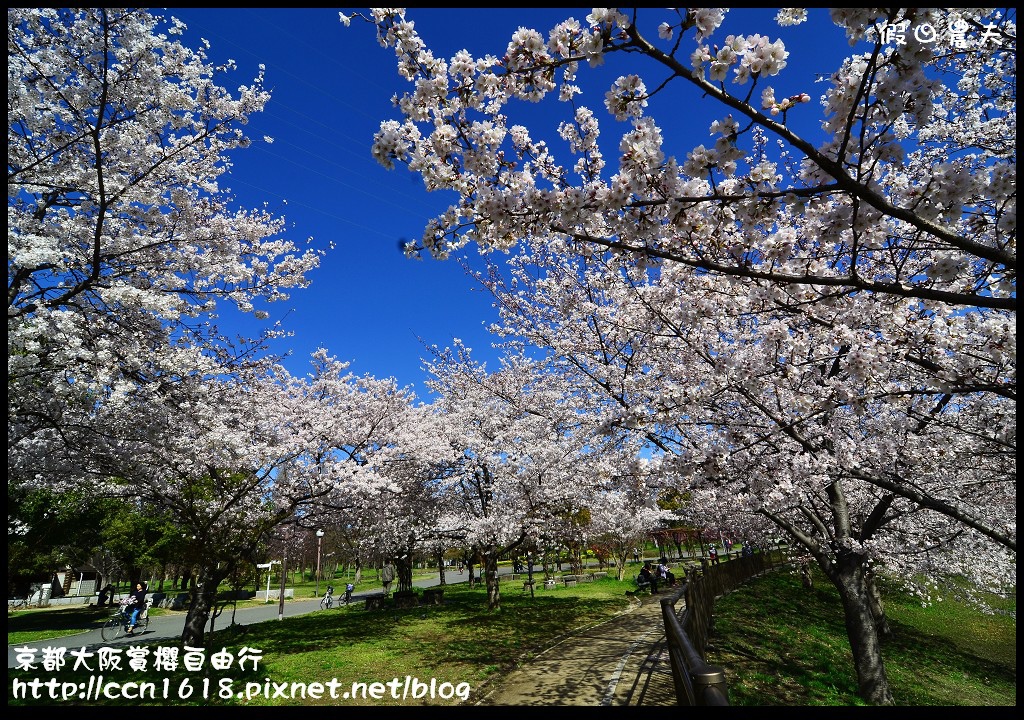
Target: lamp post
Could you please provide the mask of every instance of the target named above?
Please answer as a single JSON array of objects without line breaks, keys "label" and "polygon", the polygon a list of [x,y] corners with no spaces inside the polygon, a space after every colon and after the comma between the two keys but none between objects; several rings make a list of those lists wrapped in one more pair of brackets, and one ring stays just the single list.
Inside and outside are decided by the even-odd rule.
[{"label": "lamp post", "polygon": [[282,568],[281,575],[278,612],[279,610],[279,621],[283,621],[284,615],[285,594],[287,573],[287,545],[285,545],[281,566]]},{"label": "lamp post", "polygon": [[321,564],[321,549],[322,537],[324,536],[324,532],[321,528],[316,531],[317,543],[317,555],[316,578],[316,584],[315,597],[319,597],[320,568]]}]

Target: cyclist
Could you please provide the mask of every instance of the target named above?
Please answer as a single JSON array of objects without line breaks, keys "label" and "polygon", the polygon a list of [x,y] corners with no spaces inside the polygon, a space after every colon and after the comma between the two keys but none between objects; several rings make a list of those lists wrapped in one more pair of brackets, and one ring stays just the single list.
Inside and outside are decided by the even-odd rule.
[{"label": "cyclist", "polygon": [[138,581],[135,586],[136,589],[131,593],[128,600],[128,604],[130,608],[129,613],[130,618],[129,625],[126,635],[130,636],[133,635],[140,613],[144,612],[146,608],[146,598],[147,590],[146,585],[143,581]]},{"label": "cyclist", "polygon": [[352,598],[352,594],[354,590],[354,585],[351,583],[347,583],[345,590],[345,597],[344,595],[346,605],[350,603]]},{"label": "cyclist", "polygon": [[329,609],[333,603],[333,594],[334,588],[329,584],[326,588],[326,593],[324,597],[321,601],[321,607],[325,609]]}]

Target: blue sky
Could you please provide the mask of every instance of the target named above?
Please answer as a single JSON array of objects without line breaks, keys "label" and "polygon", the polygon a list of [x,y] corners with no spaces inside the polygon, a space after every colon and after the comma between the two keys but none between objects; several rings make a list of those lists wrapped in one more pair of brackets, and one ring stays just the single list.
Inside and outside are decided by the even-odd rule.
[{"label": "blue sky", "polygon": [[[285,364],[293,374],[307,374],[309,354],[322,345],[339,359],[351,361],[355,374],[395,378],[426,400],[420,360],[428,355],[423,343],[444,347],[460,337],[489,368],[498,366],[485,325],[497,318],[490,298],[453,262],[406,260],[399,249],[399,240],[419,238],[427,221],[447,208],[452,197],[424,191],[421,179],[400,167],[388,172],[370,156],[371,141],[381,121],[400,118],[389,99],[411,86],[396,73],[393,51],[379,46],[372,26],[355,19],[347,29],[338,21],[338,8],[168,8],[157,13],[176,16],[189,26],[182,42],[198,48],[200,36],[209,40],[211,62],[234,59],[239,68],[221,83],[231,90],[250,82],[262,62],[272,97],[264,112],[253,116],[246,130],[254,145],[232,155],[233,168],[225,183],[244,207],[263,206],[288,219],[288,236],[299,243],[312,236],[315,247],[335,246],[311,275],[311,287],[293,292],[290,300],[270,306],[271,316],[295,334],[273,346],[276,352],[292,352]],[[793,28],[779,28],[772,20],[776,9],[732,10],[713,40],[731,33],[786,37],[791,63],[774,85],[782,90],[805,91],[813,97],[804,114],[808,121],[819,122],[822,114],[817,101],[826,86],[812,83],[817,73],[830,74],[849,50],[841,31],[830,24],[826,9],[811,10],[812,22]],[[512,33],[520,26],[534,27],[545,35],[559,21],[571,15],[582,21],[591,9],[412,9],[407,14],[434,53],[447,58],[464,47],[475,55],[502,53]],[[667,151],[683,159],[688,149],[709,141],[708,126],[723,110],[698,104],[697,94],[677,80],[675,89],[651,108],[665,132]],[[603,73],[581,68],[580,85],[601,90],[599,95],[586,92],[583,100],[600,114],[610,160],[625,125],[615,126],[601,105],[604,91],[623,67],[617,60]],[[554,129],[566,108],[547,104],[519,108]],[[653,21],[647,32],[653,37],[665,11],[644,10]],[[683,44],[687,57],[694,44],[689,36]],[[261,141],[265,134],[276,139],[271,146]],[[475,247],[467,253],[477,263]],[[804,38],[795,45],[789,36]]]}]

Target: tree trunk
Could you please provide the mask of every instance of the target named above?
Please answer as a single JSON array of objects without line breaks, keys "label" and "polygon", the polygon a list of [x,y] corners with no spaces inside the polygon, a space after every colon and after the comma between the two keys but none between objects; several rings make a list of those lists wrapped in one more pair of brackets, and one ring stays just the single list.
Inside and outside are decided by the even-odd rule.
[{"label": "tree trunk", "polygon": [[498,578],[497,557],[495,553],[491,552],[483,555],[482,560],[482,566],[481,570],[485,581],[487,592],[487,606],[489,610],[493,610],[500,609],[500,594]]},{"label": "tree trunk", "polygon": [[620,552],[615,555],[616,561],[617,561],[616,574],[617,580],[622,581],[625,576],[628,559],[630,552],[629,548],[623,547]]},{"label": "tree trunk", "polygon": [[443,551],[438,550],[437,555],[437,560],[439,575],[439,586],[446,586],[445,563]]},{"label": "tree trunk", "polygon": [[584,561],[583,557],[584,549],[582,544],[574,544],[567,545],[569,556],[570,568],[573,575],[582,575],[584,571]]},{"label": "tree trunk", "polygon": [[211,611],[209,617],[209,633],[212,637],[215,631],[215,622],[222,614],[228,603],[223,603],[219,605],[216,603],[216,599],[214,599],[214,603],[211,607]]},{"label": "tree trunk", "polygon": [[809,562],[803,562],[800,569],[803,587],[809,589],[813,589],[813,581],[810,569]]},{"label": "tree trunk", "polygon": [[213,568],[200,568],[198,577],[192,584],[192,590],[189,607],[182,635],[183,645],[195,647],[204,647],[205,633],[205,628],[216,599],[216,595],[219,584],[228,574],[228,570]]},{"label": "tree trunk", "polygon": [[871,611],[875,622],[875,626],[879,638],[885,638],[891,636],[891,629],[888,623],[883,600],[878,589],[874,573],[869,571],[865,573],[865,581],[867,588]]},{"label": "tree trunk", "polygon": [[476,582],[474,571],[476,555],[475,551],[470,551],[465,555],[465,559],[468,578],[468,586],[471,588],[475,586]]},{"label": "tree trunk", "polygon": [[412,579],[413,575],[412,558],[411,553],[406,553],[396,559],[396,575],[398,582],[397,592],[407,592],[413,589]]},{"label": "tree trunk", "polygon": [[871,595],[859,555],[847,554],[837,560],[830,578],[839,592],[843,605],[847,631],[857,676],[858,694],[866,701],[876,705],[894,705],[884,666],[875,616],[872,611]]}]

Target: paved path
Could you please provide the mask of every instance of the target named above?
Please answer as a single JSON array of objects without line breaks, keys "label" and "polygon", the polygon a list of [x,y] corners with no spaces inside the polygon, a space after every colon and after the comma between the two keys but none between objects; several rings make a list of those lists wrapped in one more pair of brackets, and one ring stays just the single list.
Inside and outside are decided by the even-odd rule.
[{"label": "paved path", "polygon": [[665,594],[642,596],[630,610],[616,617],[563,639],[502,679],[475,704],[481,705],[537,706],[675,706],[676,702],[669,659],[664,651],[665,635],[660,603]]}]

